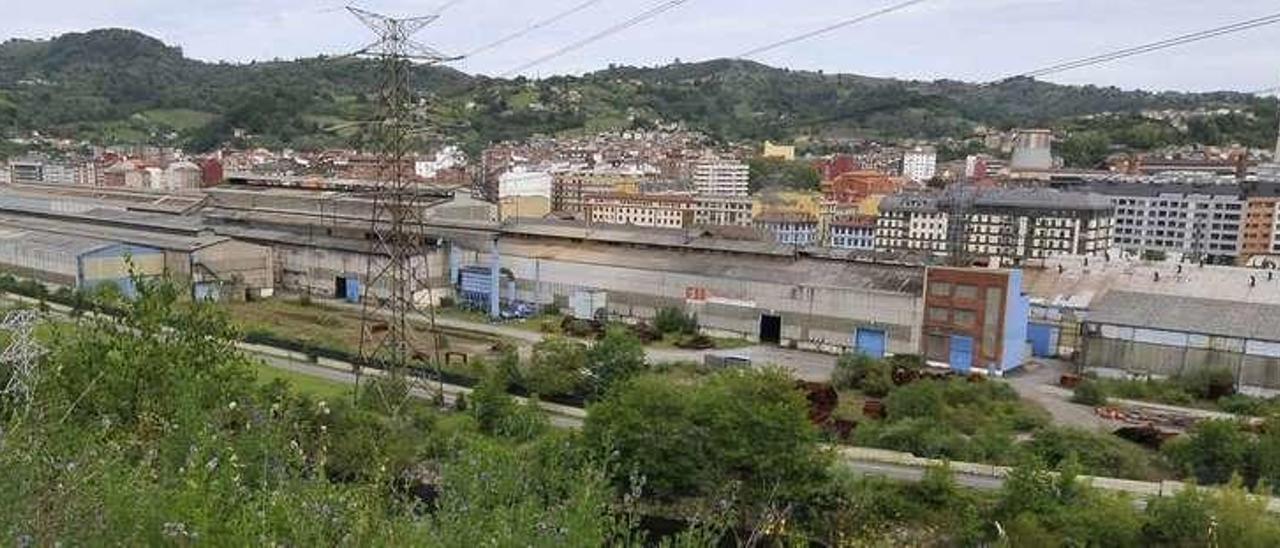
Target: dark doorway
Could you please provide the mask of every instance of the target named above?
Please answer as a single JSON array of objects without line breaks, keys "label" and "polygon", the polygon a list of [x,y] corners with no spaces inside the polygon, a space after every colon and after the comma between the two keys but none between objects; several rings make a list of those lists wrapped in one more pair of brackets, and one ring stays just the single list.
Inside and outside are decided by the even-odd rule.
[{"label": "dark doorway", "polygon": [[345,299],[347,292],[347,279],[343,276],[339,276],[335,278],[335,284],[334,299]]},{"label": "dark doorway", "polygon": [[781,344],[782,322],[781,317],[774,315],[762,315],[760,321],[760,339],[762,343],[769,344]]}]

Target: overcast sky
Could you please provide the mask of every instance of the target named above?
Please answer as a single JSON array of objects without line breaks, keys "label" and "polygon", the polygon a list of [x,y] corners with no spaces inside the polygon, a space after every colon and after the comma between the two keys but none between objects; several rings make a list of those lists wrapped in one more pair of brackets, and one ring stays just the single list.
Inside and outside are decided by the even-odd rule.
[{"label": "overcast sky", "polygon": [[[1280,1],[1267,0],[930,0],[911,8],[762,55],[757,60],[777,66],[917,79],[949,78],[983,82],[1068,60],[1280,12]],[[131,27],[183,47],[188,56],[206,60],[242,61],[345,53],[364,45],[370,35],[335,2],[296,0],[4,0],[0,36],[34,38],[104,27]],[[758,46],[896,3],[899,0],[690,0],[685,4],[643,24],[527,71],[532,76],[590,71],[614,64],[647,65],[733,56]],[[1152,89],[1249,91],[1280,86],[1280,24],[1050,77],[1051,81]],[[577,4],[584,0],[457,0],[418,38],[448,53],[463,53]],[[648,9],[662,0],[603,0],[598,4],[557,24],[455,65],[463,71],[497,75]],[[446,0],[363,0],[358,6],[398,16],[431,13]]]}]

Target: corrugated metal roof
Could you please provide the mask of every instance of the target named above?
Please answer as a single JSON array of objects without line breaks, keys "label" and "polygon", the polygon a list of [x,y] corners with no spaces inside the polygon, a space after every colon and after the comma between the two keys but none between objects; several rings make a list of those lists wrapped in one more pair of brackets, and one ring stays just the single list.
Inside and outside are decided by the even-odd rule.
[{"label": "corrugated metal roof", "polygon": [[1112,291],[1093,301],[1088,318],[1090,323],[1115,325],[1265,341],[1280,341],[1280,306],[1263,304],[1118,291]]}]

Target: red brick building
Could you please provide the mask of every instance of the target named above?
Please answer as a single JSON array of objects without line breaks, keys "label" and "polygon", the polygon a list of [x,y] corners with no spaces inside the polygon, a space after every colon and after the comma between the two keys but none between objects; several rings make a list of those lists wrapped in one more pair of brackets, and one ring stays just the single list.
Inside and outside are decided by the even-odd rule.
[{"label": "red brick building", "polygon": [[1019,367],[1026,352],[1029,303],[1021,291],[1021,272],[1016,270],[995,270],[948,268],[930,268],[926,275],[925,311],[922,337],[926,359],[932,362],[946,364],[956,371],[993,370],[1000,374]]}]

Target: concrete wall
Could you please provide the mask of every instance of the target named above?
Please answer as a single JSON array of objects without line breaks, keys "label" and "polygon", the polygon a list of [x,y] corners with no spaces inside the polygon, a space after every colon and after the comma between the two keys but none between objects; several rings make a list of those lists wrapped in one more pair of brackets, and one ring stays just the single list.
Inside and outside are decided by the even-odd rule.
[{"label": "concrete wall", "polygon": [[235,283],[247,289],[269,289],[275,287],[275,270],[272,250],[268,247],[233,240],[216,244],[200,249],[192,254],[193,271],[192,276],[195,282],[210,282]]},{"label": "concrete wall", "polygon": [[[273,250],[274,268],[280,288],[288,291],[307,292],[322,296],[333,296],[336,289],[336,278],[354,275],[363,282],[367,272],[368,254],[341,250],[315,248],[302,245],[293,246],[277,245]],[[428,253],[426,260],[415,261],[415,270],[423,273],[428,263],[430,268],[429,277],[437,298],[450,293],[448,281],[448,260],[442,249]],[[374,287],[374,293],[383,293],[386,288]]]}]

